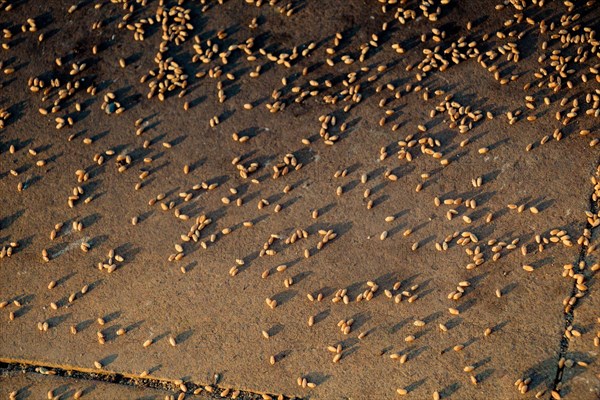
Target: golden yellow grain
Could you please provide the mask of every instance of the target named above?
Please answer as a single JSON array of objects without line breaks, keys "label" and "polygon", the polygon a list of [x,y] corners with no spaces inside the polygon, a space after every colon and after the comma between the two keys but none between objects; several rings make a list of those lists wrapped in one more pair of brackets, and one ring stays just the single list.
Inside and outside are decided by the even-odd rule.
[{"label": "golden yellow grain", "polygon": [[283,264],[278,266],[277,265],[276,270],[279,272],[283,272],[287,269],[287,265]]}]

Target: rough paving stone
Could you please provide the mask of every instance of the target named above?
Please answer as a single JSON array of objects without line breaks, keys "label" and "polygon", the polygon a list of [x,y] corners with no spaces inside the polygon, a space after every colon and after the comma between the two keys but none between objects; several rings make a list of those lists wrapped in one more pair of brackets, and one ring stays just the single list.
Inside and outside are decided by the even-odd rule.
[{"label": "rough paving stone", "polygon": [[123,398],[145,400],[154,400],[163,399],[170,393],[162,390],[135,386],[130,386],[94,381],[84,380],[67,377],[18,372],[2,372],[0,376],[0,393],[3,398],[8,398],[11,393],[16,392],[16,399],[46,399],[50,396],[49,392],[58,399],[72,398],[78,392],[81,399],[114,399]]},{"label": "rough paving stone", "polygon": [[[519,46],[522,57],[518,64],[501,57],[487,64],[497,66],[502,76],[519,75],[517,80],[502,86],[472,58],[418,81],[406,67],[422,61],[424,48],[435,48],[431,27],[448,30],[448,42],[466,34],[486,52],[507,42],[493,34],[514,16],[515,9],[494,10],[493,1],[472,8],[457,4],[444,9],[435,25],[421,18],[381,33],[381,24],[394,18],[381,12],[379,4],[350,1],[341,12],[337,2],[302,3],[290,19],[267,6],[259,8],[235,1],[209,7],[204,16],[194,5],[194,34],[220,44],[218,52],[251,36],[274,55],[315,40],[319,47],[288,69],[265,60],[250,62],[237,50],[227,63],[190,63],[192,40],[168,52],[181,62],[190,78],[189,93],[182,98],[146,99],[148,84],[138,81],[154,64],[162,32],[150,27],[145,41],[134,41],[132,32],[116,26],[126,13],[119,4],[85,5],[69,15],[60,1],[22,5],[5,14],[13,25],[33,16],[48,37],[38,44],[37,33],[24,32],[11,41],[15,74],[3,76],[3,95],[12,114],[1,134],[0,181],[3,204],[0,226],[0,246],[19,241],[13,255],[0,261],[0,300],[12,302],[1,310],[0,357],[4,362],[23,360],[93,372],[97,360],[108,371],[213,385],[217,373],[220,387],[312,398],[395,398],[396,388],[407,388],[413,398],[430,398],[435,390],[444,398],[514,398],[520,396],[513,382],[531,377],[528,397],[554,384],[564,324],[562,300],[571,294],[572,282],[561,277],[562,266],[578,260],[580,248],[575,241],[584,228],[590,192],[589,178],[598,163],[597,150],[588,144],[597,135],[595,118],[582,115],[566,126],[555,120],[563,96],[578,98],[584,112],[584,98],[595,86],[580,83],[568,94],[553,95],[548,88],[522,89],[539,67],[540,43],[550,37],[522,20],[517,26],[528,33]],[[363,64],[372,70],[358,75],[363,99],[344,114],[342,99],[337,105],[323,104],[322,95],[335,93],[322,85],[328,78],[342,91],[341,80],[358,66],[339,63],[333,69],[322,63],[336,31],[345,33],[339,51],[359,58],[359,47],[377,33],[380,39]],[[99,91],[94,98],[81,89],[58,113],[43,117],[35,110],[52,104],[26,87],[29,76],[69,78],[70,65],[77,60],[89,66],[77,75],[84,89],[92,81]],[[429,114],[449,94],[464,107],[494,113],[495,119],[482,118],[465,134],[448,125],[448,113]],[[411,146],[413,161],[397,160],[398,142],[408,135],[438,139],[447,166]],[[443,253],[434,247],[455,231],[475,233],[486,262],[472,271],[465,268],[472,259],[454,239]],[[221,76],[227,101],[217,103],[217,79],[194,77],[218,64],[237,78],[233,83]],[[338,143],[328,147],[319,136],[319,115],[336,115]],[[551,243],[540,253],[534,235],[550,238],[551,229],[565,229],[572,238],[573,246]],[[201,214],[213,220],[199,235],[208,248],[180,239]],[[274,180],[272,167],[292,152],[304,168]],[[288,80],[281,97],[287,100],[286,110],[271,114],[265,106],[285,76]],[[564,6],[554,5],[526,10],[533,19],[560,18]],[[111,90],[126,112],[108,115],[101,109],[102,97]],[[310,91],[309,79],[317,79],[321,92],[296,104],[292,85]],[[112,248],[124,259],[113,273],[96,269]],[[242,164],[260,163],[259,171],[244,180],[231,161],[240,155]],[[491,239],[519,244],[493,262]],[[477,208],[433,204],[436,195],[441,199],[476,199]],[[319,231],[332,229],[338,236],[318,251]],[[143,9],[134,4],[133,20],[154,15],[156,2]],[[277,255],[258,257],[271,234],[282,236],[272,244]],[[55,116],[73,116],[75,126],[55,130]],[[353,301],[369,287],[367,281],[379,285],[371,301]],[[471,282],[458,302],[446,298],[464,280]],[[297,229],[307,230],[309,237],[288,245],[283,241]],[[346,287],[351,304],[332,303],[334,292]],[[561,128],[565,138],[540,145],[541,138]],[[85,191],[72,209],[66,203],[76,185]],[[384,294],[385,290],[410,293],[398,305]],[[326,346],[343,345],[342,358],[336,364]],[[130,155],[132,160],[124,172],[118,172],[117,155]],[[351,332],[345,336],[337,325],[340,320],[354,319]],[[178,243],[186,255],[180,261],[168,262]],[[295,383],[300,375],[318,386],[305,390]],[[595,13],[582,6],[582,25],[594,20]],[[191,189],[200,182],[220,184],[212,191]],[[536,96],[537,110],[525,108],[525,95]],[[421,91],[406,90],[407,84],[429,88],[428,101]],[[247,144],[231,140],[232,132],[250,136]],[[523,112],[511,126],[505,113],[518,110]],[[75,172],[84,169],[90,180],[78,184]],[[249,77],[250,68],[264,65],[260,78]],[[136,137],[136,119],[144,118],[145,131]],[[228,274],[238,258],[244,261],[235,277]],[[53,241],[48,237],[55,224],[65,223]],[[407,50],[401,57],[390,48],[398,42]],[[386,109],[394,110],[384,126],[378,124]],[[309,302],[307,295],[324,294],[323,302]],[[474,365],[475,386],[463,367]],[[102,20],[106,27],[89,32],[91,23]],[[148,202],[162,192],[166,198],[149,207]],[[99,167],[92,156],[104,153],[105,163]],[[526,205],[524,212],[508,209],[507,204]],[[450,222],[445,215],[451,207],[459,212]],[[259,17],[259,28],[248,29],[252,17]],[[164,212],[159,205],[173,201],[176,207]],[[214,38],[220,28],[230,34],[223,40]],[[334,178],[335,171],[348,168],[347,177]],[[265,305],[266,298],[278,300],[275,310]],[[211,117],[220,116],[220,125],[209,127]],[[84,224],[81,233],[72,229],[73,221]],[[185,221],[175,217],[175,209],[191,218]],[[464,27],[468,19],[475,22],[471,34]],[[553,104],[544,107],[542,97],[552,96]],[[59,56],[65,60],[62,69],[52,61]],[[592,129],[592,134],[580,138],[580,129]],[[398,176],[397,182],[385,177],[386,170]],[[390,357],[407,354],[406,364]],[[84,241],[92,246],[87,253],[79,249]],[[125,70],[118,67],[121,56],[128,61]],[[522,257],[519,246],[526,245],[530,254]],[[90,51],[95,43],[101,47],[98,56]],[[363,172],[370,177],[365,185],[359,182]],[[376,73],[375,67],[386,64],[387,71]],[[481,188],[470,182],[482,176]],[[390,155],[380,161],[381,147]],[[180,193],[194,194],[186,203]],[[41,260],[45,248],[51,262]],[[77,113],[73,100],[84,105]],[[261,198],[270,204],[258,209]],[[37,329],[47,321],[46,333]]]}]

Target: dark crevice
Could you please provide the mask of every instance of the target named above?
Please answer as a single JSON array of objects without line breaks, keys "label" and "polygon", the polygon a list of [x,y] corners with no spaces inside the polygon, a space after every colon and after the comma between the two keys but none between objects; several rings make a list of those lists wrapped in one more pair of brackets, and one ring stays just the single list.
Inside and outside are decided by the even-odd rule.
[{"label": "dark crevice", "polygon": [[[152,378],[146,378],[131,376],[127,376],[118,373],[106,371],[96,371],[92,372],[69,368],[69,369],[32,363],[20,362],[6,362],[0,361],[0,375],[10,372],[22,372],[34,374],[55,376],[74,379],[108,383],[143,388],[166,391],[176,395],[182,392],[181,387],[177,385],[175,381]],[[215,385],[210,385],[213,391],[211,393],[206,390],[204,385],[199,385],[192,382],[184,382],[186,390],[185,394],[193,394],[196,390],[202,389],[201,393],[197,393],[208,399],[217,399],[230,398],[235,389],[231,387],[227,397],[221,397],[221,393],[228,388]],[[245,391],[240,391],[237,400],[264,400],[266,397],[262,394]],[[301,400],[301,398],[270,394],[266,394],[273,399],[292,400]]]},{"label": "dark crevice", "polygon": [[[574,311],[577,305],[577,303],[567,310],[566,305],[564,311],[564,328],[562,337],[561,337],[558,361],[566,357],[570,342],[570,341],[566,335],[566,331],[573,324],[574,318]],[[564,363],[562,366],[558,366],[556,375],[552,384],[551,390],[560,393],[561,385],[565,368]],[[584,243],[581,243],[579,254],[575,266],[577,267],[586,260],[587,252],[589,246]],[[598,214],[598,203],[593,198],[594,190],[593,190],[589,197],[589,208],[588,210],[595,214]],[[584,229],[589,229],[591,233],[591,237],[589,239],[589,243],[591,243],[594,237],[594,231],[590,223],[587,221]],[[577,294],[578,290],[576,286],[577,282],[574,280],[571,290],[570,297],[571,298]],[[598,161],[591,175],[594,175],[597,169],[600,168],[600,161]],[[585,269],[583,272],[589,272],[589,269]],[[590,277],[586,275],[586,280]],[[550,398],[552,398],[551,393],[549,393]]]}]

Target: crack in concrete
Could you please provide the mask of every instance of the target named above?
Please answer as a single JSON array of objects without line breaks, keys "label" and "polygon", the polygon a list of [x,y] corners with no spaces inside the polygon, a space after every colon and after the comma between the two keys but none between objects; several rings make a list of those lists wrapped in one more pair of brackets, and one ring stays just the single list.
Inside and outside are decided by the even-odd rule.
[{"label": "crack in concrete", "polygon": [[[567,305],[563,310],[564,314],[564,330],[561,338],[560,347],[557,365],[557,371],[551,390],[560,394],[565,365],[558,364],[566,355],[569,347],[570,341],[566,334],[567,329],[571,326],[574,320],[574,311],[576,307],[576,303],[573,306],[567,309]],[[582,262],[585,263],[587,256],[587,251],[589,246],[582,242],[576,265],[580,265]],[[594,188],[589,197],[589,211],[595,214],[599,211],[600,201],[594,201],[593,197],[594,193]],[[577,282],[578,281],[574,280],[569,298],[573,298],[577,294],[578,290],[576,286]],[[590,244],[594,236],[594,230],[592,226],[588,221],[585,226],[584,230],[589,229],[591,233],[589,240]],[[587,280],[591,277],[589,269],[584,269],[582,272]],[[596,163],[596,165],[592,172],[592,176],[600,167],[600,161]],[[549,395],[549,399],[553,399],[552,392]]]},{"label": "crack in concrete", "polygon": [[[176,395],[180,393],[201,395],[208,399],[216,399],[231,398],[233,392],[238,390],[231,388],[221,387],[217,385],[199,385],[192,382],[185,382],[185,391],[173,380],[162,379],[158,378],[141,377],[133,375],[127,375],[110,371],[94,371],[86,369],[68,368],[53,366],[46,364],[12,360],[0,359],[0,374],[7,372],[22,372],[43,375],[48,375],[83,380],[144,388],[167,391]],[[239,390],[239,394],[235,399],[242,400],[263,400],[267,399],[296,400],[302,400],[301,398],[282,396],[284,395],[264,394],[243,390]],[[228,388],[230,392],[224,397],[220,395]],[[212,387],[213,392],[209,392],[205,389],[208,386]],[[197,389],[202,389],[201,393],[194,393]]]}]

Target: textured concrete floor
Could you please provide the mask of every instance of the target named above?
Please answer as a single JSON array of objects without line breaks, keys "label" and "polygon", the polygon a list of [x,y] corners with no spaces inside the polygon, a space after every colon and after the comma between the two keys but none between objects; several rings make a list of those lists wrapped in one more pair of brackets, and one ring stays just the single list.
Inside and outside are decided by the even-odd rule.
[{"label": "textured concrete floor", "polygon": [[[0,3],[0,29],[9,29],[3,40],[0,106],[8,111],[0,139],[0,303],[0,361],[15,368],[18,363],[84,374],[100,373],[163,383],[188,393],[208,385],[218,392],[324,399],[392,399],[405,389],[407,398],[490,399],[542,398],[599,399],[600,386],[598,356],[597,232],[598,158],[598,45],[592,31],[600,16],[597,5],[529,4],[523,10],[486,1],[442,4],[436,22],[428,18],[436,9],[414,1],[400,6],[371,1],[297,1],[269,6],[231,0],[218,4],[140,2],[83,2],[69,13],[70,4],[56,1]],[[148,99],[150,70],[158,72],[155,56],[162,47],[162,60],[172,57],[181,66],[166,72],[188,83],[184,93],[179,87]],[[30,383],[44,392],[53,387],[46,376],[3,374],[6,393]],[[111,384],[106,399],[138,396],[130,386]],[[190,9],[189,26],[182,28],[174,17]],[[187,40],[166,40],[170,34],[184,28]],[[134,40],[135,22],[144,30],[144,40]],[[285,168],[290,172],[273,179],[274,167]],[[35,77],[44,81],[44,87],[31,89]]]},{"label": "textured concrete floor", "polygon": [[59,376],[35,374],[35,373],[9,372],[0,374],[0,387],[2,398],[8,398],[12,392],[19,398],[42,399],[66,399],[75,397],[90,399],[124,398],[141,400],[164,399],[166,392],[154,389],[143,387],[112,384],[98,381],[89,381]]}]

